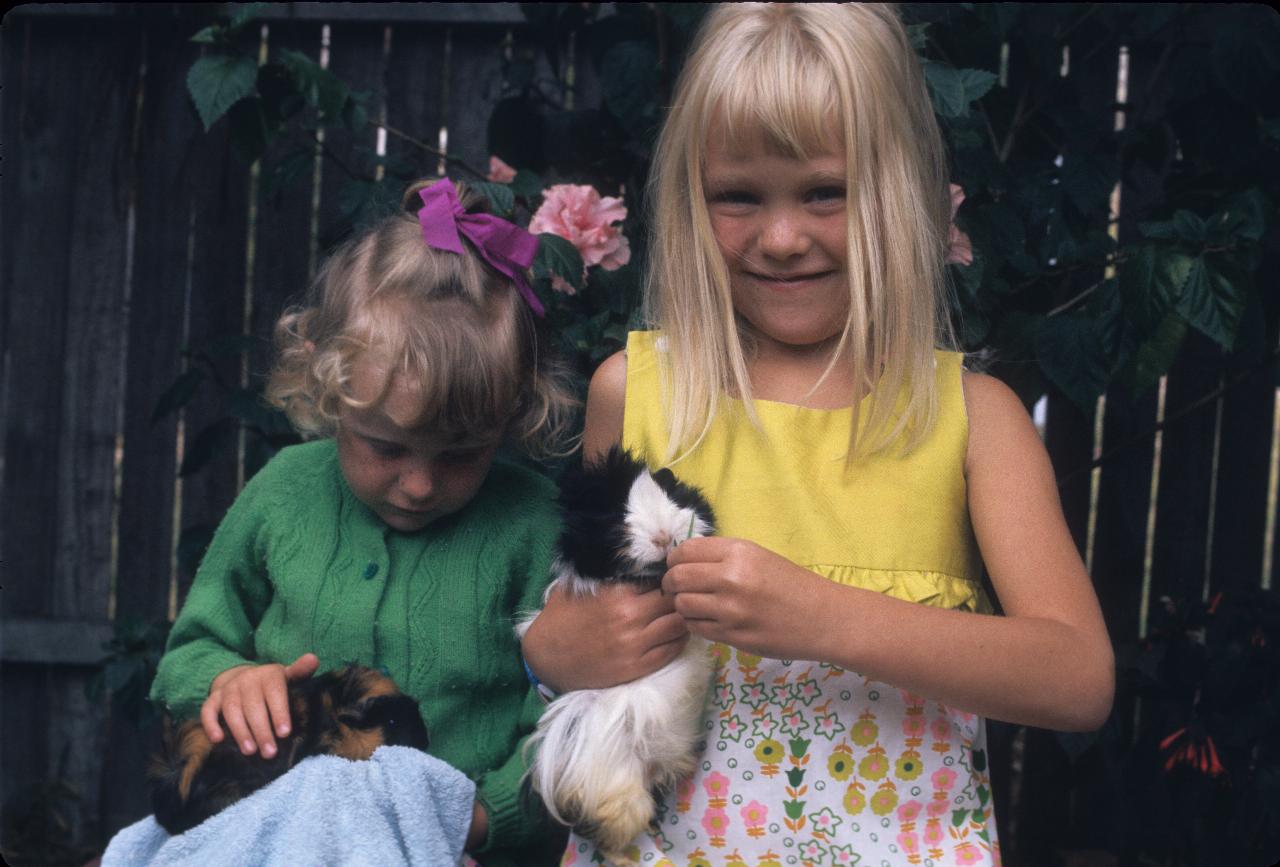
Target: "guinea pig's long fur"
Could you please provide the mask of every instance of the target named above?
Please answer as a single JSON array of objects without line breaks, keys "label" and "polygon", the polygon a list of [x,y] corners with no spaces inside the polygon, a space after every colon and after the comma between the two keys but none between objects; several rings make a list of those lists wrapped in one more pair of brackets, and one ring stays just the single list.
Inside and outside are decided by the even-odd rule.
[{"label": "guinea pig's long fur", "polygon": [[355,760],[367,760],[380,745],[402,745],[424,750],[428,747],[427,732],[414,699],[401,693],[388,677],[372,669],[354,665],[289,684],[291,734],[276,739],[278,750],[272,759],[256,754],[244,756],[230,736],[215,744],[210,741],[198,719],[178,724],[165,720],[161,752],[155,756],[149,770],[155,819],[170,835],[182,833],[276,779],[305,758],[316,755],[333,755]]},{"label": "guinea pig's long fur", "polygon": [[[533,753],[528,777],[553,816],[595,842],[609,861],[626,864],[623,849],[655,819],[654,791],[669,789],[695,769],[699,729],[711,673],[706,641],[692,636],[681,655],[658,671],[637,680],[609,688],[572,691],[550,702],[528,744]],[[568,472],[561,482],[564,525],[552,588],[559,585],[572,594],[590,594],[606,583],[627,582],[650,588],[658,585],[665,571],[667,553],[684,539],[714,533],[714,520],[710,507],[697,489],[679,483],[668,469],[650,473],[642,462],[615,448],[601,462]],[[537,614],[525,617],[515,630],[522,638]]]}]

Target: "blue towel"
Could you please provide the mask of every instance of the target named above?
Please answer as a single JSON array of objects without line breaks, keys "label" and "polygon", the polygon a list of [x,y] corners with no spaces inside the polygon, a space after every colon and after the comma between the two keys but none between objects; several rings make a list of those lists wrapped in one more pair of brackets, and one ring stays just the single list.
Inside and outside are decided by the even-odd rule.
[{"label": "blue towel", "polygon": [[459,862],[472,817],[475,786],[463,773],[435,757],[407,747],[383,746],[367,761],[353,761],[331,756],[309,757],[271,784],[180,835],[171,837],[150,816],[120,831],[108,845],[100,867],[138,867],[142,865],[255,865],[289,867],[340,865],[451,867]]}]

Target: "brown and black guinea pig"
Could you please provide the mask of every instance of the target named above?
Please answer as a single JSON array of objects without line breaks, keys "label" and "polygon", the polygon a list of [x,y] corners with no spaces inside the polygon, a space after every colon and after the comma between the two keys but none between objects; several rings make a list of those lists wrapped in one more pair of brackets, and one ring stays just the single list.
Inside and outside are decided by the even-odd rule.
[{"label": "brown and black guinea pig", "polygon": [[373,669],[352,665],[288,685],[292,734],[277,740],[277,756],[267,759],[257,753],[244,756],[230,737],[215,745],[209,740],[197,718],[177,725],[165,719],[162,748],[149,767],[155,820],[172,836],[184,832],[278,778],[302,760],[314,755],[332,755],[354,760],[368,760],[380,745],[398,745],[427,750],[428,736],[415,700],[401,693],[389,677]]}]

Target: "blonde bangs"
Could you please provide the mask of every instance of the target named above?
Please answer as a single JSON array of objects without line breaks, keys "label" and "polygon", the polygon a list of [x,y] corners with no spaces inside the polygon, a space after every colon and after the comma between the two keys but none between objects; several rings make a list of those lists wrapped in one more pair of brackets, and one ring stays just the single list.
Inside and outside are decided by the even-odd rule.
[{"label": "blonde bangs", "polygon": [[[753,4],[723,4],[709,14],[685,68],[655,152],[650,185],[654,232],[646,295],[646,318],[667,335],[664,402],[670,424],[669,460],[693,450],[709,430],[725,393],[742,398],[747,419],[757,425],[746,366],[752,345],[733,314],[728,274],[712,231],[702,183],[708,135],[714,128],[732,146],[758,146],[798,160],[843,149],[847,165],[849,313],[824,378],[846,357],[854,383],[865,384],[849,397],[854,413],[848,456],[853,459],[898,447],[909,452],[929,433],[937,413],[933,349],[954,346],[947,307],[943,260],[950,215],[945,154],[921,70],[894,8],[877,4]],[[871,391],[864,412],[859,409],[862,389]]]}]

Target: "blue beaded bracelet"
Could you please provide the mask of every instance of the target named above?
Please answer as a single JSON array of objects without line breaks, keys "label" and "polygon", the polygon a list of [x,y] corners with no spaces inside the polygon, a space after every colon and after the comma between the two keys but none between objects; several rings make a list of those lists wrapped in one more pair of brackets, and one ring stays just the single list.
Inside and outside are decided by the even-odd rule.
[{"label": "blue beaded bracelet", "polygon": [[522,655],[521,660],[527,677],[530,683],[544,700],[548,702],[553,700],[558,696],[550,688],[538,679]]}]

